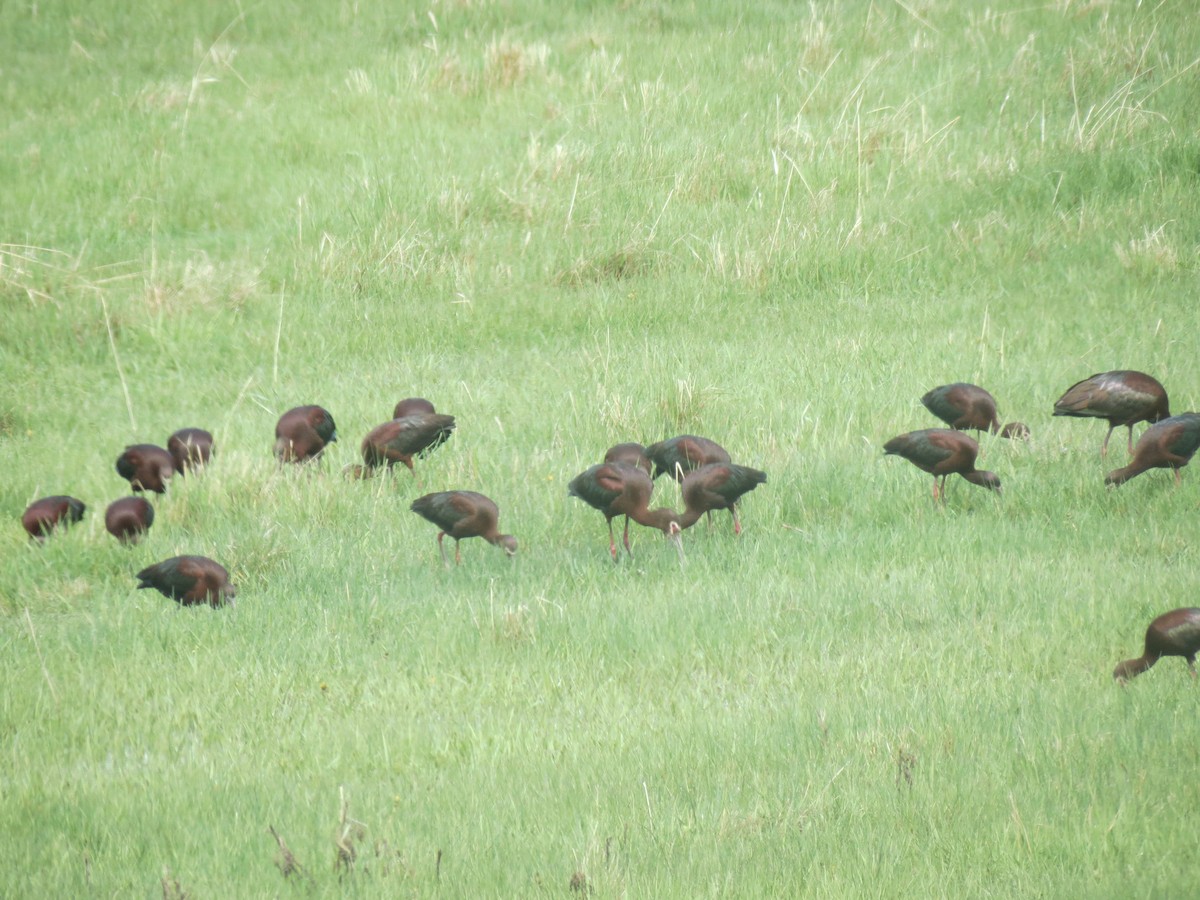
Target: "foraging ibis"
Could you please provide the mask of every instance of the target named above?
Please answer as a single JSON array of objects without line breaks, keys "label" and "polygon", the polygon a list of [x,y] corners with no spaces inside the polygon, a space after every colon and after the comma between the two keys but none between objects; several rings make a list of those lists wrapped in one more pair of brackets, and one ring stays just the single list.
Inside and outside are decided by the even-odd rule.
[{"label": "foraging ibis", "polygon": [[389,469],[399,461],[409,468],[415,478],[414,457],[423,458],[448,440],[455,428],[454,416],[434,413],[417,413],[384,423],[371,430],[362,441],[361,451],[365,466],[355,471],[361,477],[367,477],[379,467],[386,465]]},{"label": "foraging ibis", "polygon": [[606,451],[603,461],[607,463],[622,462],[632,465],[645,471],[647,475],[651,475],[651,462],[645,453],[645,448],[642,444],[635,442],[627,442],[612,446]]},{"label": "foraging ibis", "polygon": [[204,429],[194,428],[184,428],[173,433],[168,440],[167,449],[173,458],[175,469],[181,476],[189,470],[194,470],[208,463],[214,453],[213,435]]},{"label": "foraging ibis", "polygon": [[152,525],[154,520],[154,509],[148,501],[139,495],[119,499],[113,502],[106,508],[105,523],[106,530],[124,544],[136,544]]},{"label": "foraging ibis", "polygon": [[1128,451],[1133,454],[1132,428],[1135,423],[1143,421],[1153,424],[1170,417],[1168,397],[1163,385],[1149,374],[1128,370],[1118,370],[1093,375],[1069,388],[1055,404],[1053,416],[1092,417],[1107,420],[1110,425],[1102,446],[1101,456],[1106,456],[1109,439],[1113,430],[1120,425],[1128,428]]},{"label": "foraging ibis", "polygon": [[141,570],[136,576],[139,580],[138,589],[152,588],[184,606],[207,604],[217,608],[226,603],[232,604],[236,596],[236,587],[230,582],[227,570],[214,560],[201,556],[184,555],[170,558]]},{"label": "foraging ibis", "polygon": [[1174,472],[1176,485],[1181,483],[1180,469],[1187,465],[1200,446],[1200,414],[1189,412],[1165,419],[1154,424],[1142,434],[1134,450],[1132,462],[1128,465],[1114,470],[1107,475],[1105,481],[1106,485],[1119,485],[1152,468],[1171,468]]},{"label": "foraging ibis", "polygon": [[291,409],[282,415],[276,424],[274,453],[281,462],[302,463],[320,456],[327,445],[337,441],[336,425],[330,413],[322,407],[315,405],[307,405]]},{"label": "foraging ibis", "polygon": [[893,438],[884,445],[885,455],[899,455],[934,477],[933,495],[935,500],[944,499],[945,480],[948,475],[957,473],[973,484],[993,490],[998,493],[1002,490],[1000,480],[993,472],[975,469],[975,463],[979,448],[975,440],[959,431],[944,429],[925,429],[904,434]]},{"label": "foraging ibis", "polygon": [[617,552],[611,521],[618,515],[625,515],[624,547],[632,557],[629,541],[629,520],[632,519],[642,525],[663,531],[683,558],[679,517],[674,510],[664,507],[649,510],[649,501],[653,486],[651,478],[641,469],[623,462],[595,464],[569,482],[568,492],[604,514],[607,520],[610,537],[610,553],[615,563]]},{"label": "foraging ibis", "polygon": [[167,450],[152,444],[128,445],[116,461],[116,472],[129,481],[133,492],[151,491],[160,494],[165,493],[167,484],[176,471],[173,457]]},{"label": "foraging ibis", "polygon": [[940,386],[930,390],[921,399],[922,404],[932,413],[955,430],[975,430],[996,433],[1005,438],[1025,439],[1029,437],[1029,428],[1022,422],[1012,422],[1001,426],[994,397],[982,387],[972,384],[959,382]]},{"label": "foraging ibis", "polygon": [[432,403],[426,399],[414,397],[404,399],[398,402],[394,408],[393,419],[403,418],[410,415],[421,414],[432,414],[436,413],[436,409]]},{"label": "foraging ibis", "polygon": [[76,498],[62,495],[56,495],[39,499],[30,505],[24,512],[21,519],[22,525],[32,539],[42,540],[59,526],[65,528],[80,521],[86,509],[85,504]]},{"label": "foraging ibis", "polygon": [[645,454],[654,464],[653,478],[657,479],[661,475],[665,473],[681,482],[686,473],[703,465],[714,463],[727,463],[731,461],[729,454],[718,444],[708,439],[692,435],[681,435],[670,439],[653,444],[645,448]]},{"label": "foraging ibis", "polygon": [[516,554],[518,543],[514,536],[500,533],[498,527],[499,510],[496,504],[485,495],[473,491],[453,490],[427,494],[416,499],[411,505],[411,510],[438,527],[437,543],[444,563],[448,569],[449,564],[443,544],[443,538],[448,535],[455,539],[455,563],[460,564],[459,542],[464,538],[481,537],[492,545],[500,547],[510,558]]},{"label": "foraging ibis", "polygon": [[684,477],[682,484],[682,494],[686,509],[680,520],[681,529],[690,528],[704,513],[727,508],[733,517],[735,534],[740,534],[741,530],[736,504],[741,497],[767,480],[766,473],[749,467],[726,463],[712,463],[693,470]]},{"label": "foraging ibis", "polygon": [[1179,656],[1185,659],[1192,677],[1196,679],[1195,657],[1200,648],[1200,608],[1179,608],[1159,616],[1150,623],[1145,634],[1144,652],[1141,657],[1126,660],[1118,664],[1113,673],[1113,678],[1122,683],[1146,671],[1164,656]]}]

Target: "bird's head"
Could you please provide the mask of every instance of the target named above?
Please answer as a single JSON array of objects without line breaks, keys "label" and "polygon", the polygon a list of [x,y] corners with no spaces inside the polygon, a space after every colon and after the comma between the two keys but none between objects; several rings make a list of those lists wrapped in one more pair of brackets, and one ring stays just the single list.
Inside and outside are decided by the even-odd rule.
[{"label": "bird's head", "polygon": [[504,551],[509,558],[514,557],[518,549],[518,541],[513,535],[502,535],[497,543]]},{"label": "bird's head", "polygon": [[1005,424],[1000,433],[1000,437],[1017,440],[1028,440],[1031,435],[1029,428],[1025,423],[1019,422],[1012,422]]}]

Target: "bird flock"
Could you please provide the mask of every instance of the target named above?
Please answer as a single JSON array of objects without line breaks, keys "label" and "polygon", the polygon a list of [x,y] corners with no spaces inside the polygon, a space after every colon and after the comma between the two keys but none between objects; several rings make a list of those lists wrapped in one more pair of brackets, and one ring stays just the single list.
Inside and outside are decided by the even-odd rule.
[{"label": "bird flock", "polygon": [[[630,557],[629,522],[661,531],[684,561],[681,533],[715,511],[729,510],[736,536],[742,529],[736,505],[743,496],[768,480],[765,472],[732,462],[729,453],[713,440],[693,435],[681,435],[647,446],[632,441],[611,446],[602,460],[571,479],[567,492],[603,514],[608,527],[610,557],[620,559],[612,520],[624,516],[623,546]],[[1178,485],[1181,471],[1200,447],[1200,413],[1170,414],[1166,390],[1154,377],[1138,371],[1120,370],[1095,374],[1069,388],[1054,405],[1053,415],[1104,419],[1109,426],[1100,450],[1105,457],[1112,431],[1127,426],[1130,463],[1109,472],[1104,483],[1116,487],[1152,468],[1170,468]],[[945,480],[951,473],[999,494],[1002,485],[995,473],[975,468],[980,445],[963,431],[985,431],[1011,440],[1029,439],[1030,431],[1023,422],[1001,424],[994,396],[977,385],[959,382],[936,387],[922,396],[922,404],[949,427],[908,432],[886,441],[883,453],[904,458],[933,477],[934,503],[945,503]],[[115,469],[136,494],[113,501],[105,512],[105,529],[124,545],[135,544],[154,523],[154,508],[142,493],[164,494],[173,477],[201,471],[215,456],[214,436],[200,428],[184,428],[171,435],[165,448],[151,444],[129,444],[117,459]],[[447,442],[455,430],[455,417],[437,412],[431,401],[409,397],[396,405],[391,419],[370,430],[361,443],[362,464],[347,467],[344,474],[355,479],[369,478],[402,462],[420,485],[414,463]],[[410,509],[438,528],[437,542],[444,566],[450,564],[442,541],[447,535],[455,540],[455,564],[461,563],[459,541],[478,536],[513,557],[518,550],[517,538],[499,531],[499,508],[488,496],[468,489],[427,493],[412,502]],[[225,567],[205,556],[183,555],[164,560],[137,572],[138,589],[152,588],[184,606],[233,604],[237,593]],[[1200,642],[1200,608],[1178,608],[1155,618],[1146,631],[1143,656],[1121,662],[1112,674],[1121,684],[1152,667],[1162,656],[1183,656],[1194,679]],[[280,465],[315,462],[338,437],[333,415],[319,405],[305,405],[286,411],[276,423],[274,453]],[[87,506],[76,498],[58,494],[34,501],[22,514],[22,526],[38,542],[82,519]],[[684,509],[649,507],[654,481],[664,473],[679,483]],[[1133,445],[1133,425],[1144,421],[1151,425]]]}]

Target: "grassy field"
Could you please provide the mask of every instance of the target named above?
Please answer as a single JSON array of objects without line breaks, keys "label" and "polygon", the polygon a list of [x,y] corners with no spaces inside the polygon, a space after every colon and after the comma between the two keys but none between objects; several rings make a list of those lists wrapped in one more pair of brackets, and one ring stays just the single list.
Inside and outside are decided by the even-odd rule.
[{"label": "grassy field", "polygon": [[[526,896],[1181,896],[1192,890],[1200,733],[1197,687],[1174,659],[1120,689],[1110,677],[1158,612],[1198,603],[1200,472],[1152,472],[1110,492],[1102,477],[1126,459],[1122,429],[1101,461],[1102,423],[1050,418],[1053,401],[1073,382],[1107,368],[1145,369],[1167,385],[1174,413],[1199,408],[1200,21],[1189,3],[1002,3],[985,9],[943,0],[759,4],[465,0],[425,3],[128,4],[97,0],[68,15],[64,4],[0,2],[0,514],[0,635],[6,672],[0,704],[0,894],[13,897]],[[770,479],[744,502],[740,538],[724,514],[685,533],[686,567],[657,533],[636,528],[633,560],[609,561],[603,516],[566,495],[567,482],[620,440],[656,441],[682,432],[710,436]],[[896,433],[937,425],[918,400],[933,385],[980,382],[1034,432],[1028,444],[982,437],[982,464],[1005,482],[1000,498],[953,478],[944,509],[931,503],[929,477],[880,449]],[[125,550],[103,531],[103,507],[128,491],[112,465],[126,443],[164,441],[183,425],[210,428],[220,456],[205,474],[174,483],[145,542]],[[454,438],[409,474],[357,483],[340,476],[363,435],[413,394],[458,417]],[[513,561],[481,541],[463,542],[463,565],[442,570],[432,527],[407,509],[424,489],[477,489],[493,497],[522,548]],[[233,610],[183,609],[134,583],[138,569],[179,552],[209,555],[228,566],[240,590]],[[342,436],[320,469],[279,471],[270,453],[276,417],[307,402],[330,409]],[[90,505],[83,523],[37,547],[17,524],[30,500],[60,492]],[[678,489],[661,479],[655,501],[679,506]]]}]

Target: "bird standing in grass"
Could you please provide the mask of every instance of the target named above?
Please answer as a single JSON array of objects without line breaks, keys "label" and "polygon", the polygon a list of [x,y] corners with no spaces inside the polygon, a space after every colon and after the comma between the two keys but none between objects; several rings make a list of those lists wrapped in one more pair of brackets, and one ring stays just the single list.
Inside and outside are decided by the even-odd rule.
[{"label": "bird standing in grass", "polygon": [[109,505],[105,514],[105,524],[106,530],[124,544],[136,544],[152,525],[154,520],[154,510],[150,503],[141,496],[118,499]]},{"label": "bird standing in grass", "polygon": [[733,517],[735,535],[742,531],[736,505],[740,497],[767,481],[766,473],[744,466],[727,463],[715,463],[706,465],[692,471],[685,476],[682,483],[682,494],[686,509],[680,520],[681,529],[690,528],[704,513],[727,508]]},{"label": "bird standing in grass", "polygon": [[129,481],[134,492],[150,491],[161,494],[165,493],[167,484],[176,471],[173,457],[166,449],[150,444],[128,445],[116,461],[116,472]]},{"label": "bird standing in grass", "polygon": [[935,501],[944,500],[945,479],[950,474],[958,474],[973,484],[993,490],[999,493],[1001,489],[1000,479],[992,472],[974,468],[979,448],[977,441],[961,432],[944,429],[925,429],[904,434],[893,438],[884,445],[884,454],[900,456],[934,477],[933,494]]},{"label": "bird standing in grass", "polygon": [[365,465],[352,470],[359,477],[369,477],[378,468],[384,466],[390,469],[397,462],[403,463],[416,478],[413,457],[423,458],[447,441],[455,429],[454,416],[434,413],[417,413],[383,423],[370,431],[362,441],[361,452]]},{"label": "bird standing in grass", "polygon": [[327,445],[337,441],[336,425],[330,413],[319,405],[306,405],[289,410],[281,416],[276,425],[274,453],[281,462],[303,463],[319,457]]},{"label": "bird standing in grass", "polygon": [[655,465],[652,475],[654,479],[665,473],[681,483],[687,473],[701,466],[714,463],[727,463],[731,461],[728,452],[713,440],[693,435],[681,435],[667,440],[655,443],[645,448],[645,456]]},{"label": "bird standing in grass", "polygon": [[204,429],[194,428],[184,428],[173,433],[168,440],[167,449],[173,459],[175,470],[181,475],[207,464],[214,453],[213,435]]},{"label": "bird standing in grass", "polygon": [[455,539],[455,563],[460,564],[459,542],[464,538],[481,537],[492,545],[500,547],[510,558],[517,552],[518,544],[514,536],[500,533],[498,527],[499,510],[496,504],[485,495],[473,491],[454,490],[427,494],[415,500],[411,505],[412,510],[439,528],[437,540],[444,564],[448,568],[449,564],[443,544],[443,538],[448,535]]},{"label": "bird standing in grass", "polygon": [[1107,475],[1105,481],[1106,485],[1119,485],[1152,468],[1168,468],[1173,469],[1176,485],[1181,483],[1180,469],[1187,465],[1200,446],[1200,414],[1188,412],[1157,422],[1143,433],[1135,448],[1132,461],[1129,465],[1114,470]]},{"label": "bird standing in grass", "polygon": [[651,478],[641,469],[623,462],[596,464],[573,478],[568,487],[569,494],[582,500],[605,515],[610,535],[610,554],[615,562],[618,556],[612,526],[613,517],[625,515],[624,547],[632,557],[629,541],[629,520],[632,519],[642,525],[661,530],[675,546],[682,561],[683,555],[679,517],[674,510],[664,507],[649,510],[649,501],[653,486]]},{"label": "bird standing in grass", "polygon": [[1185,659],[1192,677],[1196,679],[1195,657],[1200,648],[1200,608],[1180,608],[1159,616],[1150,623],[1145,635],[1144,652],[1141,657],[1126,660],[1117,665],[1113,673],[1113,678],[1122,683],[1146,671],[1164,656],[1179,656]]},{"label": "bird standing in grass", "polygon": [[33,539],[42,540],[60,526],[65,528],[80,521],[87,508],[83,502],[73,497],[62,495],[56,495],[39,499],[27,507],[22,516],[22,526]]},{"label": "bird standing in grass", "polygon": [[1110,425],[1102,446],[1101,456],[1105,458],[1112,431],[1119,426],[1128,427],[1128,453],[1133,454],[1132,428],[1135,423],[1145,421],[1153,424],[1170,417],[1168,397],[1163,385],[1150,375],[1133,370],[1118,370],[1093,375],[1069,388],[1055,404],[1053,416],[1104,418]]},{"label": "bird standing in grass", "polygon": [[954,383],[936,387],[925,394],[921,401],[927,409],[953,429],[985,431],[996,433],[1005,438],[1025,439],[1029,437],[1029,428],[1022,422],[1012,422],[1001,426],[994,397],[984,388],[968,383]]},{"label": "bird standing in grass", "polygon": [[228,570],[208,557],[188,555],[169,558],[142,570],[136,576],[139,580],[138,589],[153,588],[184,606],[207,604],[215,608],[227,603],[232,604],[236,596],[236,587],[230,583]]}]

